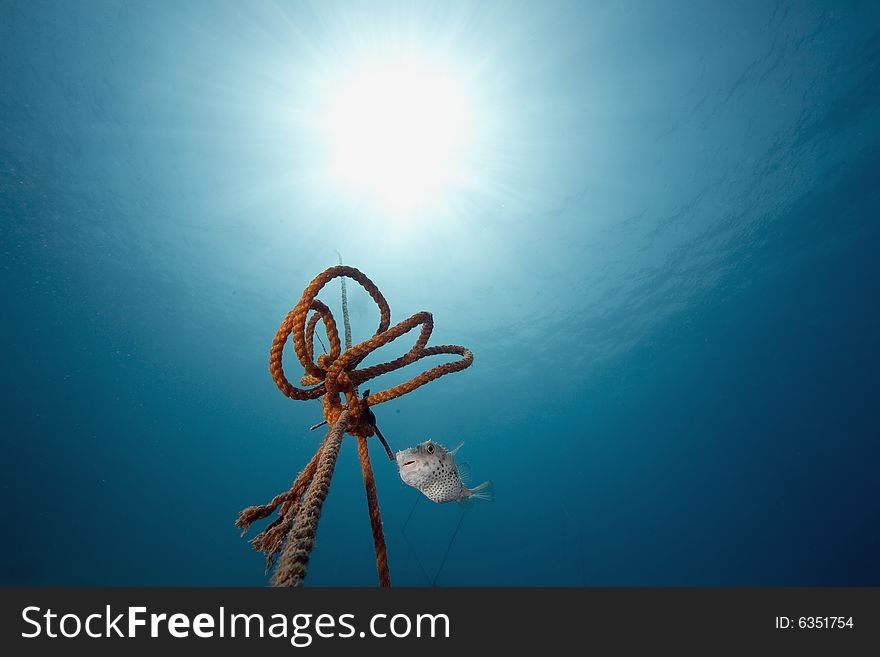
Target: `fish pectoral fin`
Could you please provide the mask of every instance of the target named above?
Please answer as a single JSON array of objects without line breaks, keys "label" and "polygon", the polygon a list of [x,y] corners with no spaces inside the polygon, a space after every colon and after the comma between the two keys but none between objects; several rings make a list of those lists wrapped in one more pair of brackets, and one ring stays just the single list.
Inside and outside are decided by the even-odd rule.
[{"label": "fish pectoral fin", "polygon": [[467,482],[470,478],[471,474],[471,469],[468,463],[461,462],[463,463],[456,463],[456,467],[460,478],[463,484]]}]

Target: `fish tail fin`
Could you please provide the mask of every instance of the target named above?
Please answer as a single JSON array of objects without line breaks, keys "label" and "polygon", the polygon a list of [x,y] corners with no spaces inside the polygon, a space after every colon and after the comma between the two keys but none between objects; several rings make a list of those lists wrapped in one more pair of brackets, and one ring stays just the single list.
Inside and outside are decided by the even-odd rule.
[{"label": "fish tail fin", "polygon": [[469,490],[469,498],[491,501],[495,499],[495,491],[494,486],[491,480],[488,480]]}]

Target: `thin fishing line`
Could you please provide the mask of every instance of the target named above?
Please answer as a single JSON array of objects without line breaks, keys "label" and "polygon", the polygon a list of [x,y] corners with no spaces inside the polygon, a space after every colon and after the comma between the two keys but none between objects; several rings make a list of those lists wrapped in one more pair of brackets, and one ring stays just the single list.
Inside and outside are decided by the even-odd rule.
[{"label": "thin fishing line", "polygon": [[417,494],[413,505],[406,520],[401,528],[401,533],[403,536],[423,574],[426,582],[431,582],[430,577],[421,560],[418,555],[418,552],[410,540],[405,530],[408,525],[421,498],[421,494]]},{"label": "thin fishing line", "polygon": [[452,537],[450,540],[445,553],[438,569],[432,582],[433,587],[437,587],[437,581],[456,537],[463,520],[468,510],[464,509],[461,514]]}]

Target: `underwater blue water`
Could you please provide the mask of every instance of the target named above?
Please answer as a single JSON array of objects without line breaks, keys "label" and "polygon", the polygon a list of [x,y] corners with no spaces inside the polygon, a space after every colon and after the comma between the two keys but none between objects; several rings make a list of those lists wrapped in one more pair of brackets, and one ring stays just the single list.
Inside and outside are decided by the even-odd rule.
[{"label": "underwater blue water", "polygon": [[[268,349],[279,323],[314,275],[336,262],[336,251],[378,283],[398,321],[423,308],[435,314],[434,344],[463,343],[476,354],[473,366],[374,409],[394,450],[431,438],[451,447],[461,440],[475,483],[492,478],[498,499],[467,510],[420,501],[405,533],[400,532],[419,493],[404,485],[376,442],[371,449],[394,584],[436,585],[880,585],[880,431],[877,418],[880,360],[880,4],[869,2],[290,3],[286,2],[2,2],[0,8],[0,215],[2,219],[2,411],[0,585],[263,585],[263,561],[232,524],[239,510],[285,490],[319,444],[319,402],[294,402],[278,392],[267,370]],[[435,206],[396,220],[314,177],[322,146],[304,117],[327,69],[353,52],[405,40],[449,54],[475,91],[479,117],[472,175]],[[373,585],[376,579],[369,522],[353,438],[345,439],[306,581],[311,585]],[[370,336],[378,317],[366,293],[349,284],[355,341]],[[375,392],[421,370],[412,367],[369,384]],[[339,313],[339,285],[334,281],[320,296]],[[398,356],[409,345],[398,342],[373,358]],[[462,524],[439,575],[437,569],[459,519]]]}]

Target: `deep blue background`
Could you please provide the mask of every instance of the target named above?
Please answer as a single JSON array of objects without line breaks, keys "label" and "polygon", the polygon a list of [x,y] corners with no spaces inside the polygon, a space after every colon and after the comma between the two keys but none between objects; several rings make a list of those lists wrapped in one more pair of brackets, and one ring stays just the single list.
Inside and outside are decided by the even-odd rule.
[{"label": "deep blue background", "polygon": [[[434,344],[461,343],[475,351],[474,367],[374,410],[395,450],[431,437],[451,447],[461,439],[476,482],[493,478],[499,498],[468,511],[438,582],[442,585],[880,585],[880,432],[877,419],[880,262],[880,15],[875,2],[666,2],[498,4],[1,2],[0,7],[0,215],[2,219],[2,418],[0,584],[262,584],[262,562],[232,526],[238,510],[284,491],[321,439],[305,429],[320,418],[318,403],[295,403],[278,393],[267,372],[268,347],[280,321],[312,277],[335,260],[335,248],[380,285],[397,320],[423,308],[435,313]],[[432,212],[395,223],[309,181],[319,147],[300,119],[327,60],[369,42],[394,41],[403,29],[428,47],[441,41],[477,91],[481,109],[480,178]],[[310,585],[372,585],[375,579],[369,526],[354,444],[344,444],[309,573]],[[420,502],[405,539],[400,530],[416,497],[374,447],[373,455],[394,583],[426,585],[412,547],[428,570],[436,569],[461,510]],[[355,339],[367,338],[377,320],[365,294],[350,287]],[[338,308],[338,285],[321,295]],[[413,372],[374,382],[374,390]]]}]

